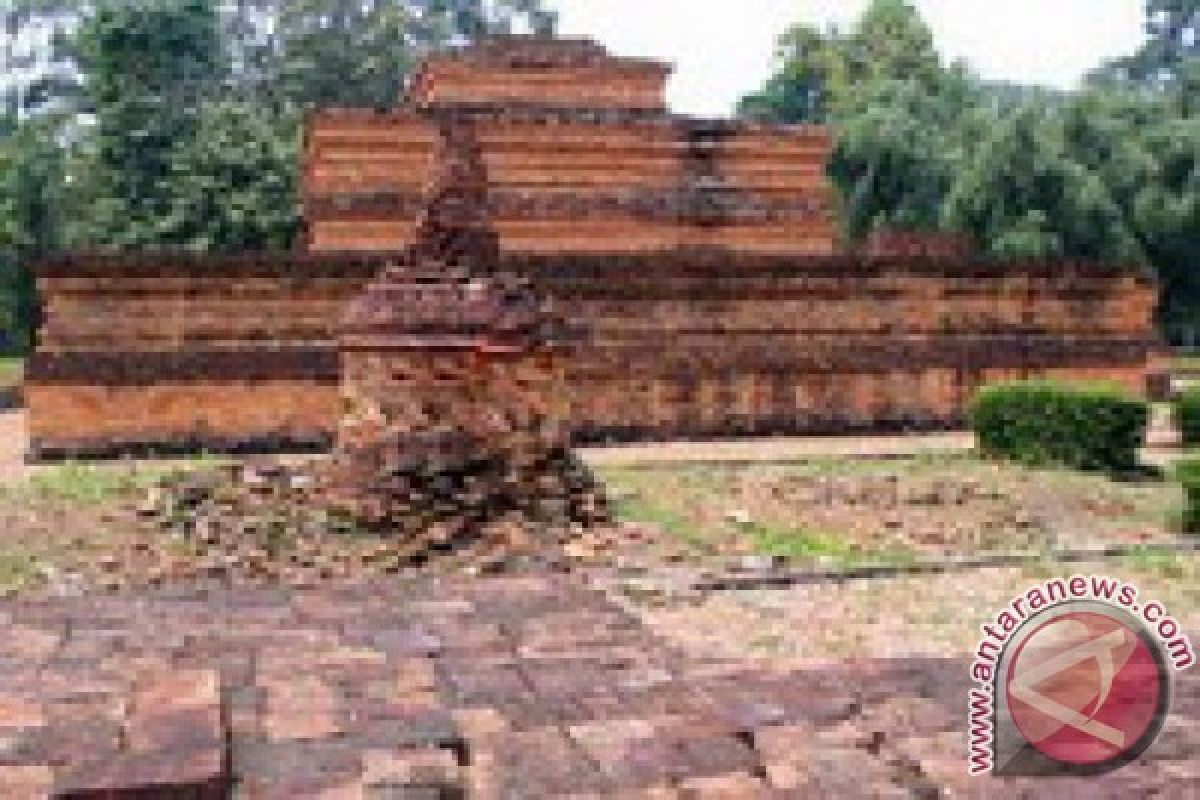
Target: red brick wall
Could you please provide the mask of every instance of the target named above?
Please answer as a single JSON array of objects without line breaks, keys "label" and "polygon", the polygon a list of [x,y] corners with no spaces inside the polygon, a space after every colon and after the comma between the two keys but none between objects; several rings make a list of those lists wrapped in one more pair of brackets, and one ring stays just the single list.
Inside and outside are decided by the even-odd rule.
[{"label": "red brick wall", "polygon": [[[686,248],[722,247],[741,252],[796,256],[832,254],[836,248],[836,222],[831,209],[832,192],[823,170],[833,143],[828,129],[808,126],[759,126],[746,123],[703,123],[659,115],[647,117],[617,113],[592,117],[568,111],[507,109],[502,112],[472,112],[470,122],[487,175],[489,216],[503,252],[518,254],[605,253],[651,253]],[[324,252],[397,250],[412,245],[424,190],[432,177],[436,135],[435,119],[421,110],[389,112],[341,111],[316,114],[309,120],[302,185],[309,250]]]},{"label": "red brick wall", "polygon": [[553,39],[519,36],[484,39],[465,49],[436,54],[426,60],[411,81],[407,100],[420,106],[467,103],[478,104],[531,104],[560,107],[664,111],[666,83],[672,69],[668,64],[647,59],[613,58],[602,45],[586,39]]},{"label": "red brick wall", "polygon": [[[992,265],[903,259],[736,257],[700,252],[636,256],[507,257],[502,268],[530,275],[574,323],[577,336],[568,371],[573,393],[572,425],[583,438],[697,436],[955,424],[971,391],[985,381],[1036,375],[1116,380],[1140,392],[1152,339],[1153,286],[1142,278],[1087,264]],[[45,264],[39,283],[47,310],[39,348],[30,365],[27,393],[34,450],[98,450],[137,443],[280,446],[326,442],[339,418],[337,355],[333,344],[341,305],[364,285],[387,258],[325,255],[201,259],[166,255],[98,258]]]}]

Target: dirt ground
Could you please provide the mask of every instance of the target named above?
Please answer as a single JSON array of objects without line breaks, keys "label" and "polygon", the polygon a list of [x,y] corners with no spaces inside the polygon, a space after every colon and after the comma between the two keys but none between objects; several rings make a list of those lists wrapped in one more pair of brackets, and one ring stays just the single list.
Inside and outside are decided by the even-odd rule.
[{"label": "dirt ground", "polygon": [[866,656],[883,658],[962,657],[979,646],[980,626],[992,620],[998,610],[1032,586],[1050,579],[1082,574],[1114,577],[1138,587],[1140,596],[1160,601],[1188,631],[1200,631],[1200,554],[1184,553],[1167,556],[1141,556],[1062,565],[1043,564],[1017,569],[985,569],[946,574],[832,582],[781,589],[709,593],[685,603],[626,603],[660,635],[692,653],[735,659],[782,659],[810,668],[835,661]]},{"label": "dirt ground", "polygon": [[24,477],[27,470],[24,460],[24,454],[27,438],[26,414],[20,411],[0,412],[0,482],[11,483]]},{"label": "dirt ground", "polygon": [[599,474],[615,496],[621,518],[666,530],[698,553],[763,553],[812,562],[852,563],[856,561],[922,559],[995,553],[1026,553],[1180,541],[1177,520],[1183,497],[1177,485],[1163,478],[1124,482],[1062,470],[1030,470],[1006,464],[983,462],[965,453],[885,459],[822,458],[800,463],[599,469]]},{"label": "dirt ground", "polygon": [[[1181,496],[1177,486],[1163,479],[1127,483],[1061,470],[1032,470],[977,460],[966,449],[970,437],[954,435],[790,439],[589,450],[582,454],[609,488],[620,526],[576,547],[608,564],[634,559],[647,564],[706,563],[746,557],[786,558],[792,566],[849,567],[865,563],[899,564],[983,553],[1042,553],[1066,549],[1096,549],[1111,545],[1174,544],[1185,540],[1177,532]],[[139,515],[154,484],[167,475],[217,467],[221,459],[28,466],[23,463],[25,428],[23,413],[0,413],[0,590],[41,585],[74,592],[84,585],[117,588],[149,582],[154,585],[199,572],[221,573],[227,541],[195,548]],[[329,541],[327,548],[291,554],[294,562],[315,568],[318,574],[351,574],[371,548],[362,542]]]}]

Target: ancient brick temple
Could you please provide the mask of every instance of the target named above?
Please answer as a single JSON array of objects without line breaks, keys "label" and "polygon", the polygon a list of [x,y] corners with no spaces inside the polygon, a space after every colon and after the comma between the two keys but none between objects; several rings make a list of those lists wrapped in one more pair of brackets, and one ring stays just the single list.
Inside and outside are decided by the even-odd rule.
[{"label": "ancient brick temple", "polygon": [[569,447],[565,376],[553,316],[526,283],[511,276],[475,277],[465,271],[429,261],[390,266],[349,305],[339,336],[344,406],[332,458],[321,475],[329,504],[371,529],[405,535],[422,548],[439,536],[447,550],[469,545],[484,552],[509,553],[541,539],[544,528],[564,532],[571,521],[590,523],[602,512],[586,471],[572,459]]},{"label": "ancient brick temple", "polygon": [[402,104],[394,110],[325,110],[308,120],[302,168],[304,251],[219,257],[161,253],[66,255],[42,263],[38,276],[46,317],[26,378],[32,453],[42,455],[162,448],[325,447],[341,419],[337,342],[339,313],[386,265],[436,256],[450,269],[519,276],[568,319],[570,350],[564,358],[569,427],[579,441],[765,433],[932,428],[960,424],[966,399],[985,381],[1030,376],[1112,379],[1141,392],[1151,346],[1155,286],[1145,276],[1117,265],[1065,262],[998,264],[973,256],[960,242],[881,237],[852,253],[838,247],[832,191],[823,173],[833,140],[827,128],[689,119],[669,113],[664,100],[669,67],[653,61],[613,57],[594,42],[503,36],[433,57],[415,74]]},{"label": "ancient brick temple", "polygon": [[500,40],[430,59],[414,77],[405,107],[392,112],[332,110],[317,114],[310,122],[303,176],[308,248],[318,251],[402,249],[415,241],[415,225],[427,186],[450,136],[476,153],[486,172],[488,214],[503,253],[539,256],[653,254],[682,249],[724,249],[741,254],[828,255],[834,251],[834,221],[824,169],[831,142],[829,130],[816,127],[773,127],[683,118],[667,114],[664,91],[670,68],[657,62],[613,58],[591,41]]}]

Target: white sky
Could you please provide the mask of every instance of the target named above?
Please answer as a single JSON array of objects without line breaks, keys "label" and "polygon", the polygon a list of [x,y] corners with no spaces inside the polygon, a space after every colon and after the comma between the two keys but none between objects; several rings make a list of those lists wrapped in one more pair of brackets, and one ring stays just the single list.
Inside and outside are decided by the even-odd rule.
[{"label": "white sky", "polygon": [[[716,116],[729,114],[739,96],[757,87],[771,74],[775,38],[793,23],[801,22],[822,27],[831,22],[849,28],[867,6],[867,0],[550,0],[547,5],[558,9],[560,34],[593,36],[618,55],[651,57],[675,63],[676,71],[668,91],[672,109],[685,113]],[[964,58],[983,79],[1074,87],[1085,72],[1108,58],[1133,52],[1143,39],[1143,0],[915,0],[915,5],[931,28],[944,61]]]}]

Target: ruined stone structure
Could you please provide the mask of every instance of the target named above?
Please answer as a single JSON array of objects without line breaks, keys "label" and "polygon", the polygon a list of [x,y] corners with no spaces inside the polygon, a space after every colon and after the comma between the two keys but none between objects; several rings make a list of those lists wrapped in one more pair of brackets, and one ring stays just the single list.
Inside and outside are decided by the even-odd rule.
[{"label": "ruined stone structure", "polygon": [[815,126],[777,127],[682,118],[666,113],[665,87],[670,68],[657,62],[614,58],[592,42],[502,38],[464,51],[431,58],[414,77],[405,107],[391,112],[332,110],[314,115],[308,130],[303,177],[308,248],[319,251],[404,249],[416,240],[415,223],[448,135],[457,136],[456,145],[471,150],[486,174],[486,212],[504,253],[550,255],[659,253],[684,248],[728,248],[736,252],[795,256],[833,253],[835,225],[824,168],[831,143],[830,131]]},{"label": "ruined stone structure", "polygon": [[350,304],[340,335],[343,408],[333,458],[323,478],[331,505],[367,527],[407,538],[423,552],[434,538],[446,549],[478,548],[482,560],[524,549],[544,551],[543,530],[566,532],[571,522],[588,523],[600,516],[600,502],[584,469],[572,460],[569,444],[565,377],[552,316],[528,285],[511,277],[475,278],[465,271],[430,262],[392,265]]},{"label": "ruined stone structure", "polygon": [[571,350],[564,358],[571,430],[578,441],[958,425],[969,395],[985,381],[1026,376],[1109,379],[1143,390],[1156,289],[1148,278],[1113,265],[1070,263],[995,264],[973,256],[961,241],[878,236],[859,252],[840,252],[824,168],[833,141],[827,129],[685,119],[666,111],[663,88],[669,69],[655,62],[614,58],[590,42],[515,37],[498,39],[433,58],[413,78],[405,104],[393,111],[327,110],[309,119],[302,176],[306,252],[214,258],[159,254],[60,257],[39,268],[46,317],[27,385],[33,453],[113,451],[140,446],[327,446],[339,420],[338,311],[386,265],[435,257],[450,268],[521,276],[567,320]]}]

